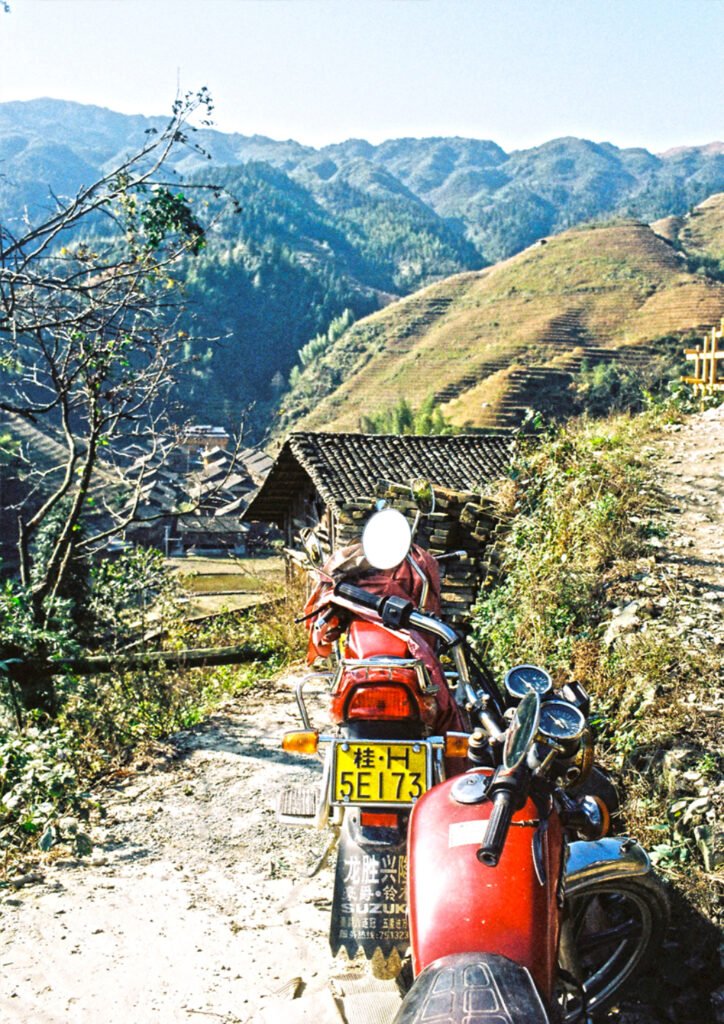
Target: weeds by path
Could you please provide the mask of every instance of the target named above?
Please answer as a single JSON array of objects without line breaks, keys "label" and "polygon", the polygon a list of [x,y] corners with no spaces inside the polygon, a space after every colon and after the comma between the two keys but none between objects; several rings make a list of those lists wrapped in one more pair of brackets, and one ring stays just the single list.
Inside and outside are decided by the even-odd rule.
[{"label": "weeds by path", "polygon": [[[662,482],[673,431],[679,429],[669,410],[638,415],[574,421],[521,455],[504,502],[510,526],[502,550],[503,583],[480,597],[474,616],[476,646],[499,673],[514,663],[537,662],[550,670],[557,684],[578,679],[591,691],[599,759],[614,771],[624,795],[622,828],[632,832],[648,847],[660,873],[671,882],[675,925],[665,959],[667,968],[641,984],[640,995],[673,1021],[711,1020],[709,996],[718,966],[715,926],[721,923],[718,898],[724,860],[720,824],[724,801],[719,728],[723,707],[721,667],[724,635],[720,605],[711,610],[705,554],[682,571],[681,549],[694,544]],[[711,516],[722,515],[715,482]],[[712,481],[724,470],[720,445],[717,468],[712,468]],[[699,422],[677,416],[678,423]]]}]

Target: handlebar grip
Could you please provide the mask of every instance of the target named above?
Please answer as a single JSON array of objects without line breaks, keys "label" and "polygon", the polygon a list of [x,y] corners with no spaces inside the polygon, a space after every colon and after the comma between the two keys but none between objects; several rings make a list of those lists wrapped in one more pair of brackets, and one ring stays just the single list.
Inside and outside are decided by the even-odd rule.
[{"label": "handlebar grip", "polygon": [[503,850],[515,808],[513,795],[509,790],[498,791],[494,798],[493,808],[488,824],[485,837],[485,842],[476,853],[477,859],[486,866],[493,867],[497,865]]},{"label": "handlebar grip", "polygon": [[361,588],[349,583],[341,582],[336,585],[334,593],[363,607],[381,614],[384,603],[386,599],[385,596],[381,596],[373,594]]}]

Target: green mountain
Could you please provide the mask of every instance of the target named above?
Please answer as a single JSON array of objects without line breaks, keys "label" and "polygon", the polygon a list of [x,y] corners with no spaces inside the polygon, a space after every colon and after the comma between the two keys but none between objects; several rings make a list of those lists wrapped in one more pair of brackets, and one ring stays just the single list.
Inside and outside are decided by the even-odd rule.
[{"label": "green mountain", "polygon": [[[261,436],[301,348],[349,308],[357,319],[436,281],[510,257],[542,238],[592,220],[624,215],[651,220],[668,216],[683,217],[693,205],[724,189],[724,144],[685,148],[660,155],[572,138],[558,139],[532,149],[507,153],[492,141],[456,138],[396,139],[376,146],[359,139],[317,149],[294,142],[202,129],[193,137],[201,150],[179,149],[168,171],[180,179],[214,180],[238,200],[240,214],[220,211],[203,255],[188,265],[185,296],[198,315],[187,324],[190,337],[181,396],[185,412],[233,424],[241,408],[255,401],[254,434]],[[53,208],[56,198],[70,197],[143,144],[145,133],[165,123],[165,119],[123,115],[97,107],[46,99],[0,104],[0,224],[18,233],[26,217],[36,221]]]},{"label": "green mountain", "polygon": [[[331,212],[350,199],[340,198],[340,190],[351,189],[369,197],[425,206],[429,215],[446,220],[448,229],[468,237],[486,263],[507,256],[540,237],[601,215],[620,214],[650,220],[669,214],[679,215],[714,193],[724,190],[724,143],[678,148],[656,156],[641,148],[621,149],[613,145],[574,138],[556,139],[534,148],[507,153],[492,141],[451,138],[399,139],[376,145],[356,139],[317,149],[294,142],[202,129],[195,139],[211,155],[213,167],[263,161],[295,179]],[[0,152],[4,164],[0,195],[6,217],[20,209],[16,199],[30,188],[38,196],[49,183],[57,194],[70,192],[92,172],[113,166],[123,154],[143,141],[144,132],[163,123],[164,119],[122,115],[97,107],[48,99],[0,104]],[[207,162],[201,154],[179,151],[173,165],[185,176]]]}]

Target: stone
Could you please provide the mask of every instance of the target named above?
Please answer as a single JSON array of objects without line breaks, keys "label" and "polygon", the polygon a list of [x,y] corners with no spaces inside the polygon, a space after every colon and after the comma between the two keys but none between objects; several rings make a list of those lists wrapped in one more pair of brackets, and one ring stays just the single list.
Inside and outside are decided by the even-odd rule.
[{"label": "stone", "polygon": [[693,792],[693,786],[682,776],[687,769],[687,765],[695,762],[697,756],[695,752],[686,748],[674,748],[665,752],[662,762],[661,771],[663,787],[671,796],[683,795]]},{"label": "stone", "polygon": [[622,608],[616,611],[609,624],[603,639],[604,644],[609,647],[622,635],[633,631],[640,626],[641,621],[638,615],[639,605],[639,601],[631,601]]},{"label": "stone", "polygon": [[703,860],[704,868],[707,873],[715,872],[724,861],[724,831],[715,831],[711,825],[699,825],[694,828],[694,838]]},{"label": "stone", "polygon": [[691,823],[704,817],[707,811],[711,806],[711,800],[707,797],[698,797],[690,801],[682,817],[682,824],[686,825]]},{"label": "stone", "polygon": [[10,885],[17,889],[25,886],[39,883],[43,881],[45,876],[39,872],[29,872],[24,874],[12,876],[9,880]]},{"label": "stone", "polygon": [[674,819],[680,817],[685,811],[690,801],[688,797],[674,801],[669,807],[668,810],[669,817],[674,818]]}]

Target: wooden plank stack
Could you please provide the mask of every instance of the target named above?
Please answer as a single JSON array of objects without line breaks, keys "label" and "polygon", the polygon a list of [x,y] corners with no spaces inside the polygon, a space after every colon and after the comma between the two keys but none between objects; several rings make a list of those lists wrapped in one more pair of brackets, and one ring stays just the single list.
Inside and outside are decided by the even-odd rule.
[{"label": "wooden plank stack", "polygon": [[[502,528],[491,501],[469,492],[461,492],[434,486],[435,510],[422,516],[415,541],[435,555],[442,555],[455,550],[464,550],[467,558],[445,559],[441,565],[442,586],[441,591],[443,617],[452,624],[464,625],[481,586],[492,583],[499,573],[499,559],[494,546]],[[342,546],[359,539],[365,523],[374,510],[376,501],[381,498],[404,514],[413,523],[418,507],[411,495],[409,486],[380,480],[376,495],[347,502],[339,508],[336,518],[337,545]]]}]

